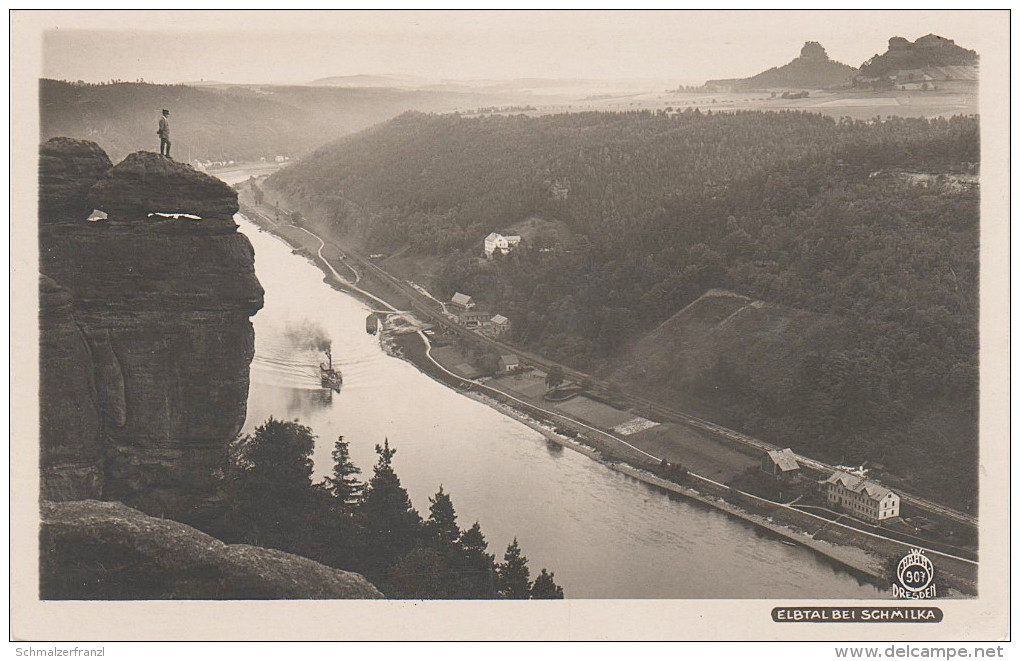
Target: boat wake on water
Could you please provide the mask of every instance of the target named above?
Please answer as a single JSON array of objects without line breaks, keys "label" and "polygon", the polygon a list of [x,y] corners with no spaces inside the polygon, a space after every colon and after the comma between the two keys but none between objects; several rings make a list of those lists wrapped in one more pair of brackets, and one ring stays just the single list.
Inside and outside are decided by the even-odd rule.
[{"label": "boat wake on water", "polygon": [[339,366],[334,365],[331,340],[328,333],[319,325],[306,320],[300,324],[288,326],[282,333],[267,334],[259,337],[259,346],[252,365],[252,378],[275,386],[309,390],[328,389],[339,393],[343,380]]}]

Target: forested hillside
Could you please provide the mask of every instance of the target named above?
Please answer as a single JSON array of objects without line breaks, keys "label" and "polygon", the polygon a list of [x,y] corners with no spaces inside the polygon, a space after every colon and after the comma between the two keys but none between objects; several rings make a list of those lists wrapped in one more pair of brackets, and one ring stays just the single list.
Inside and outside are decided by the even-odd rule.
[{"label": "forested hillside", "polygon": [[[976,459],[978,217],[978,120],[974,118],[843,121],[802,113],[703,114],[692,110],[676,115],[638,113],[472,118],[408,114],[319,150],[269,181],[336,232],[376,253],[400,250],[443,256],[446,264],[435,293],[465,292],[513,319],[515,340],[546,355],[607,376],[628,365],[636,342],[710,289],[721,288],[770,303],[837,318],[844,342],[790,357],[780,389],[769,374],[751,374],[741,364],[721,361],[683,391],[722,412],[732,423],[773,441],[835,461],[876,461],[963,506],[974,494]],[[570,234],[541,233],[506,257],[489,262],[479,259],[482,237],[533,217],[568,225]],[[645,365],[648,383],[655,384],[671,366],[661,361]]]},{"label": "forested hillside", "polygon": [[244,86],[202,87],[140,83],[80,84],[44,79],[40,81],[41,141],[60,135],[101,142],[115,163],[134,150],[157,150],[159,143],[155,128],[162,108],[170,109],[174,156],[179,160],[253,160],[281,155],[296,157],[336,138],[365,128],[409,110],[439,111],[503,101],[502,96],[388,89],[344,89],[313,87]]}]

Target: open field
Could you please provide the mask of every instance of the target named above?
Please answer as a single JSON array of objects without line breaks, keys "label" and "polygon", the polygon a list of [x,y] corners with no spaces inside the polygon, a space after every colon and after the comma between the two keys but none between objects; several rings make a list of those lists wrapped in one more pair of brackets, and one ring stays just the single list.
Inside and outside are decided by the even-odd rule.
[{"label": "open field", "polygon": [[489,380],[488,385],[513,392],[538,402],[547,389],[545,382],[545,374],[537,370],[523,373],[498,377]]},{"label": "open field", "polygon": [[556,408],[568,414],[584,420],[600,428],[609,429],[632,420],[636,416],[628,411],[622,411],[583,396],[577,396],[565,402],[555,404]]},{"label": "open field", "polygon": [[758,458],[729,446],[724,445],[689,427],[673,423],[665,423],[653,428],[645,430],[628,437],[629,442],[656,456],[662,457],[673,463],[682,464],[692,471],[720,482],[727,483],[746,469],[758,465]]},{"label": "open field", "polygon": [[652,92],[544,106],[523,114],[534,115],[568,112],[595,111],[618,111],[671,108],[677,111],[696,108],[701,111],[728,112],[747,110],[798,111],[814,112],[838,118],[871,119],[877,116],[926,117],[949,116],[959,114],[977,114],[977,86],[963,83],[952,89],[926,91],[914,90],[867,91],[857,90],[812,90],[807,97],[798,99],[782,98],[779,94],[773,99],[770,92],[760,91],[730,92]]}]

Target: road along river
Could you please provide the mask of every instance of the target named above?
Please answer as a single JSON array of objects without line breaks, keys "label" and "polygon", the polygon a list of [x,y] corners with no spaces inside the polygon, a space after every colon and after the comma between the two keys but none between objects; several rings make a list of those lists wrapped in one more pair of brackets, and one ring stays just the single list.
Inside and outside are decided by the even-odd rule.
[{"label": "road along river", "polygon": [[[272,415],[309,425],[319,437],[314,457],[317,476],[328,472],[333,441],[341,433],[350,441],[353,458],[368,476],[375,461],[374,446],[385,438],[398,450],[393,463],[416,508],[427,515],[429,498],[441,485],[452,495],[462,528],[478,520],[497,558],[516,535],[534,573],[547,566],[571,598],[876,598],[884,594],[804,548],[789,546],[715,510],[668,495],[575,452],[551,444],[538,432],[427,377],[407,362],[384,353],[378,338],[364,332],[368,305],[323,283],[323,272],[280,240],[238,215],[241,228],[255,246],[256,272],[266,292],[264,308],[253,318],[256,341],[245,433]],[[308,332],[319,328],[332,339],[334,362],[343,372],[344,384],[340,394],[319,388],[318,363],[324,357],[306,342]]]}]

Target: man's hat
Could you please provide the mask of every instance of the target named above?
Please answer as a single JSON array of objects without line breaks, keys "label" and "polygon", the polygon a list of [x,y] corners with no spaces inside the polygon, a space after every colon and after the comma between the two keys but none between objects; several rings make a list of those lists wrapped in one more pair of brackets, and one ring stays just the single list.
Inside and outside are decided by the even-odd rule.
[{"label": "man's hat", "polygon": [[162,112],[165,113],[169,114],[170,111],[167,109],[162,109]]}]

